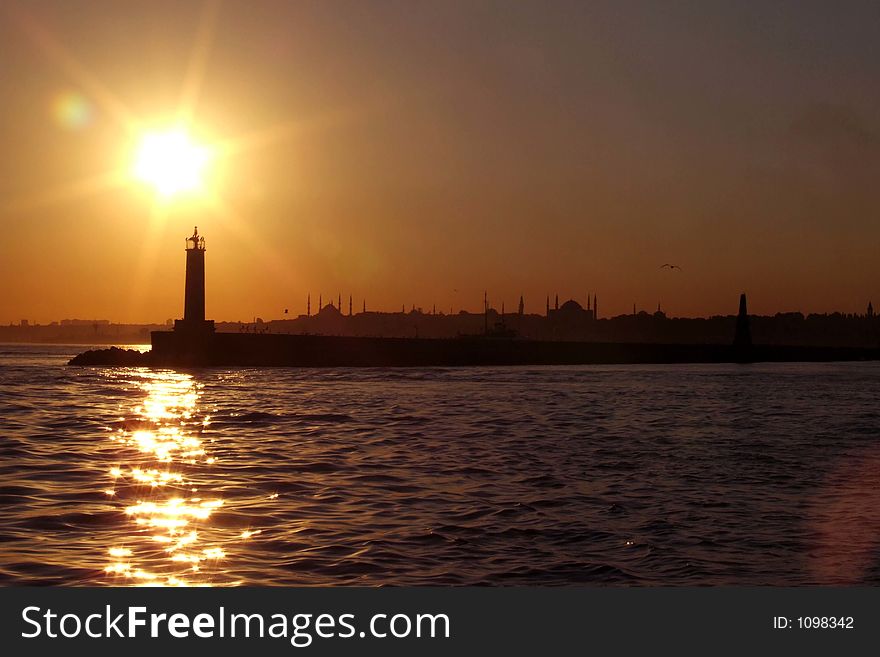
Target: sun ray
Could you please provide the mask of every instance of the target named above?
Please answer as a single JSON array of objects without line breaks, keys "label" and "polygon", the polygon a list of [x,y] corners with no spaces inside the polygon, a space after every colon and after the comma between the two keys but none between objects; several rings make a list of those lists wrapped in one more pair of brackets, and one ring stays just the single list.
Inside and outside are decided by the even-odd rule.
[{"label": "sun ray", "polygon": [[192,120],[204,79],[209,54],[213,43],[216,24],[220,4],[219,0],[206,0],[203,4],[192,49],[183,84],[178,110],[178,123],[187,124]]},{"label": "sun ray", "polygon": [[139,255],[130,292],[128,296],[128,309],[129,316],[140,316],[143,311],[144,299],[150,272],[160,253],[162,230],[166,216],[167,208],[161,204],[153,203],[145,230],[142,231],[139,247]]},{"label": "sun ray", "polygon": [[3,213],[25,213],[50,206],[76,200],[120,188],[130,184],[128,173],[123,170],[115,169],[77,180],[61,184],[51,188],[45,189],[35,194],[17,199],[5,205],[3,209]]},{"label": "sun ray", "polygon": [[97,105],[111,117],[127,132],[131,134],[137,133],[141,128],[141,123],[125,104],[102,83],[99,78],[79,61],[46,29],[31,16],[20,9],[8,5],[7,12],[25,34],[51,62],[58,66],[74,82],[80,86],[84,92],[90,95]]},{"label": "sun ray", "polygon": [[265,128],[260,129],[237,136],[218,141],[214,147],[218,158],[228,158],[239,154],[277,145],[284,142],[292,140],[301,135],[337,126],[363,117],[363,108],[354,109],[349,108],[333,110],[311,118],[298,118],[286,120]]},{"label": "sun ray", "polygon": [[205,202],[222,222],[223,226],[229,229],[244,243],[248,246],[261,262],[267,263],[284,280],[289,280],[292,274],[288,263],[272,246],[270,242],[259,237],[255,231],[251,230],[248,222],[241,218],[231,206],[215,193],[206,192],[203,197]]}]

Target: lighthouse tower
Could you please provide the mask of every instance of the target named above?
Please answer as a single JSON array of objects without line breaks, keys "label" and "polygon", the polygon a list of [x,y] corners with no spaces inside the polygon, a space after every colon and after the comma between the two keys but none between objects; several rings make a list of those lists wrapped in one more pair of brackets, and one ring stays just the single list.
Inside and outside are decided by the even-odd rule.
[{"label": "lighthouse tower", "polygon": [[214,321],[205,321],[205,238],[199,235],[195,226],[193,235],[187,238],[185,243],[186,259],[184,319],[175,321],[175,331],[184,332],[194,334],[214,331]]}]

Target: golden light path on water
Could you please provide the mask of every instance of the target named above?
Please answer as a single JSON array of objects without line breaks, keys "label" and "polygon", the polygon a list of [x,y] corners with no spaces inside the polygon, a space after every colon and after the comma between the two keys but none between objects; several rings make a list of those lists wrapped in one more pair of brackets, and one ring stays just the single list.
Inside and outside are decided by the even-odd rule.
[{"label": "golden light path on water", "polygon": [[143,371],[136,373],[145,398],[131,408],[129,417],[119,417],[120,427],[112,430],[110,439],[120,447],[119,454],[127,459],[109,468],[107,475],[109,484],[103,493],[120,504],[124,538],[107,547],[107,565],[103,570],[111,585],[181,586],[235,585],[240,583],[227,576],[224,563],[229,556],[224,546],[233,541],[244,541],[260,531],[226,528],[215,522],[216,514],[224,505],[222,496],[200,489],[197,477],[216,462],[207,449],[211,441],[203,438],[211,418],[198,413],[200,386],[189,373]]}]

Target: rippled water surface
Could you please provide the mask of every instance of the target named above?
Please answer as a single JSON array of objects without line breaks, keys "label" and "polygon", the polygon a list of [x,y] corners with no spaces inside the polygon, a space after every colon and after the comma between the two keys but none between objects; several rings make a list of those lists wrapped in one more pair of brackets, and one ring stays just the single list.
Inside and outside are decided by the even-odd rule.
[{"label": "rippled water surface", "polygon": [[0,583],[80,585],[465,585],[676,585],[880,583],[880,367],[877,363],[367,370],[221,369],[186,371],[65,367],[77,347],[0,345]]}]

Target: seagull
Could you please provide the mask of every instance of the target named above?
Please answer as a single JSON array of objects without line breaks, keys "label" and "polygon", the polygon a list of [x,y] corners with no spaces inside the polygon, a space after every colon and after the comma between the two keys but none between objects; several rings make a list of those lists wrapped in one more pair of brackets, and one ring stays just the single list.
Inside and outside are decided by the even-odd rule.
[{"label": "seagull", "polygon": [[659,267],[662,269],[664,268],[668,268],[671,270],[678,269],[679,271],[683,271],[681,267],[677,265],[673,264],[665,263]]}]

